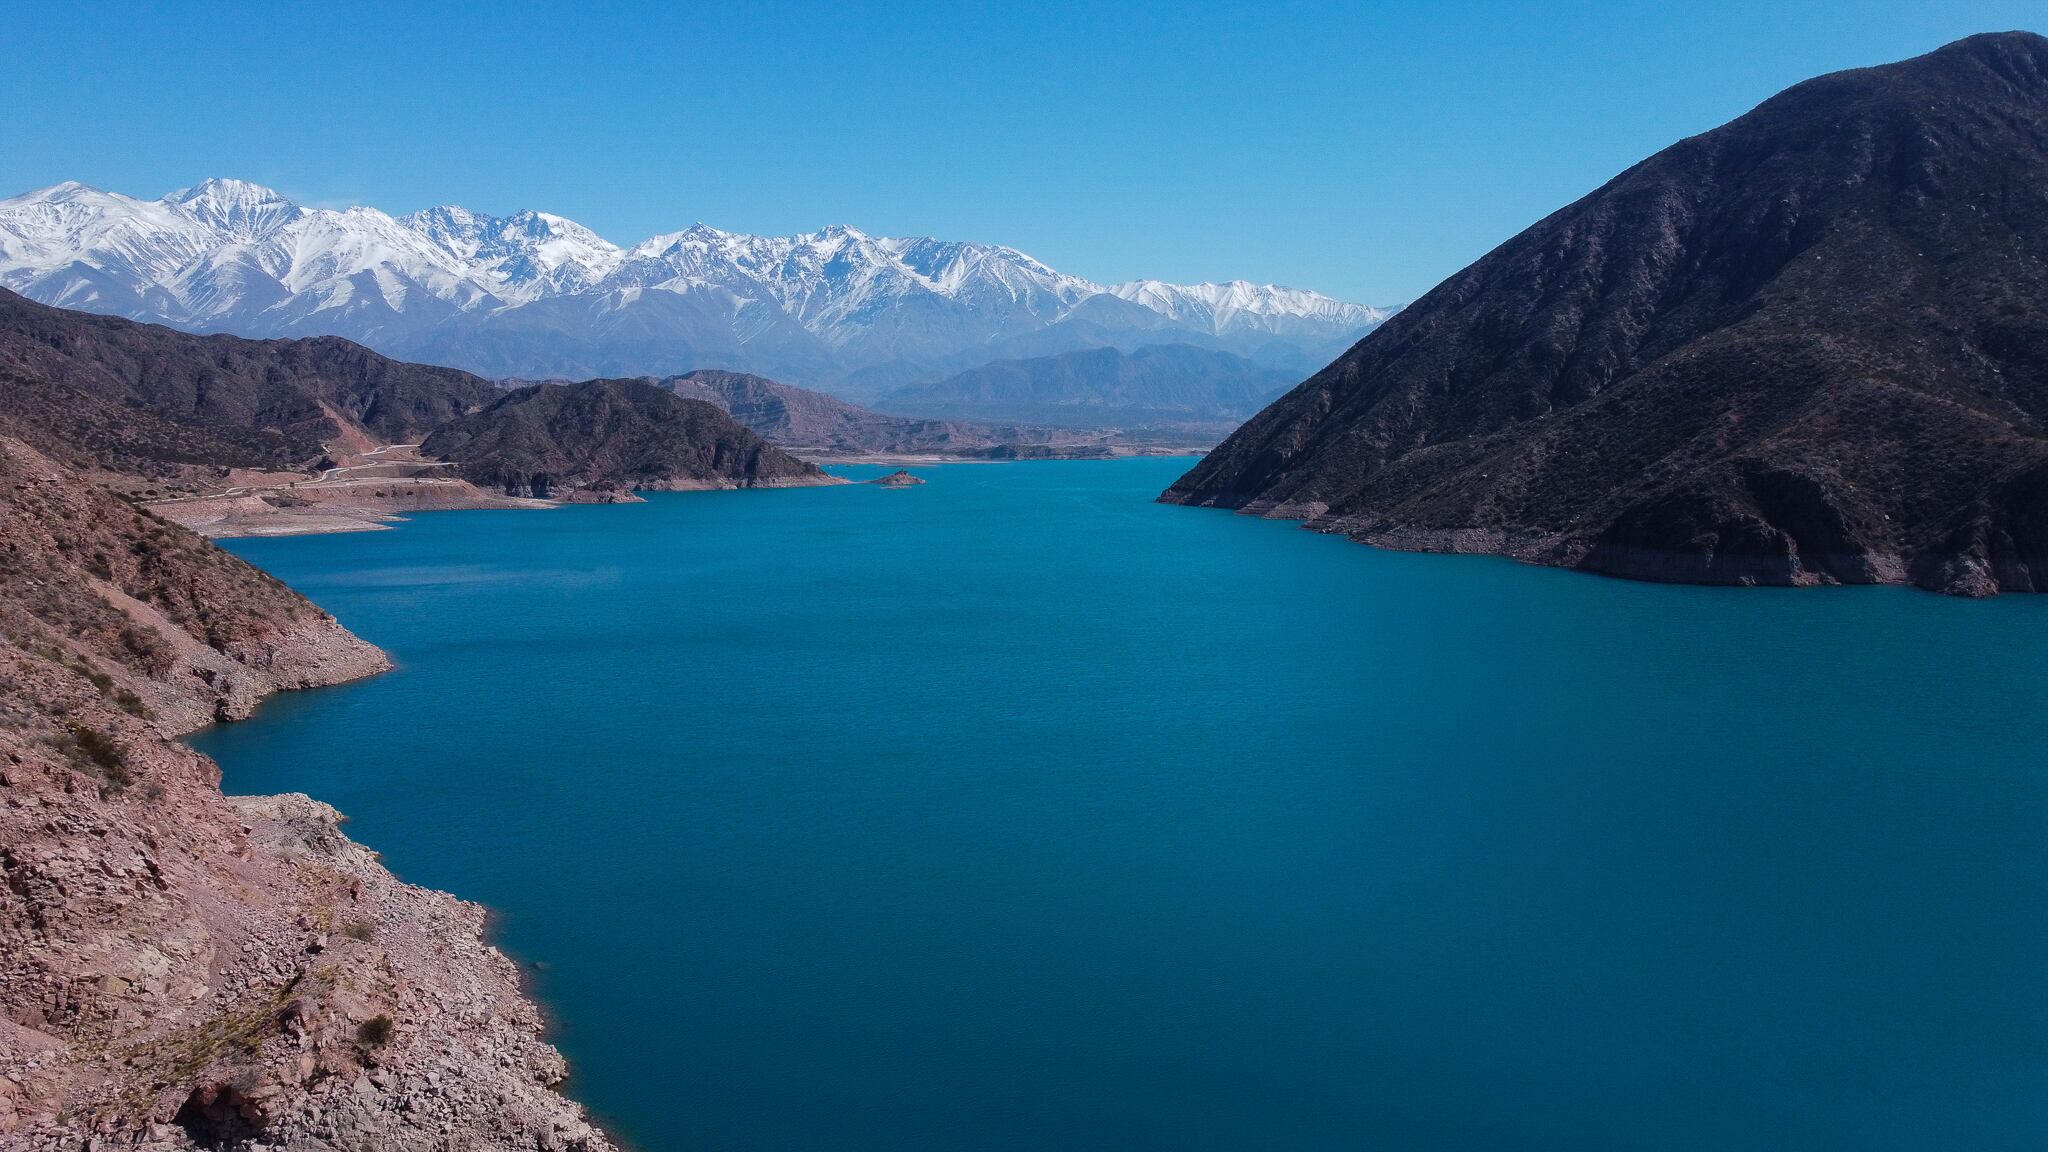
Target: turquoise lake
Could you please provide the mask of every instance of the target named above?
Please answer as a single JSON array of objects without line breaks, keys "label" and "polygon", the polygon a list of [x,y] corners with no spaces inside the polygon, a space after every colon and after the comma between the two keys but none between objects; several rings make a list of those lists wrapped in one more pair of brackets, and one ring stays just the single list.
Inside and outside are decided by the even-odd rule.
[{"label": "turquoise lake", "polygon": [[397,671],[353,686],[276,697],[252,720],[198,734],[236,794],[299,790],[336,804],[399,875],[494,906],[503,947],[531,966],[574,1070],[570,1091],[645,1152],[694,1150],[2041,1149],[2048,1133],[2048,596],[1966,602],[1900,589],[1736,590],[1635,584],[1478,558],[1385,553],[1277,523],[1150,502],[1189,462],[1158,459],[928,467],[927,485],[661,495],[635,506],[428,514],[389,532],[229,543],[395,656]]}]

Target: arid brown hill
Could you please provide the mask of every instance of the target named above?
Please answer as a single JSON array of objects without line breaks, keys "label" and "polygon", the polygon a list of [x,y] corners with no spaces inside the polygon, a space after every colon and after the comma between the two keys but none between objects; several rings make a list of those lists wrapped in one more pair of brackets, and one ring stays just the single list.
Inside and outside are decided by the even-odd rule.
[{"label": "arid brown hill", "polygon": [[1796,86],[1728,125],[1671,147],[1527,230],[1441,285],[1251,421],[1161,498],[1307,519],[1313,527],[1392,547],[1489,552],[1637,578],[1718,583],[1907,582],[1958,594],[2048,587],[2048,39],[2010,32],[1974,37],[1904,63],[1830,75]]},{"label": "arid brown hill", "polygon": [[268,467],[302,466],[319,458],[326,443],[356,438],[383,443],[416,442],[434,427],[493,399],[499,392],[489,382],[461,371],[394,361],[338,337],[256,341],[225,335],[201,336],[124,319],[49,307],[0,289],[0,414],[43,451],[83,450],[101,465],[122,472],[151,473],[168,464]]},{"label": "arid brown hill", "polygon": [[465,479],[515,495],[548,496],[557,489],[582,488],[604,490],[774,487],[835,482],[816,467],[775,448],[708,402],[683,398],[644,380],[595,380],[572,384],[542,383],[506,393],[483,410],[443,426],[422,444],[425,454],[456,463]]}]

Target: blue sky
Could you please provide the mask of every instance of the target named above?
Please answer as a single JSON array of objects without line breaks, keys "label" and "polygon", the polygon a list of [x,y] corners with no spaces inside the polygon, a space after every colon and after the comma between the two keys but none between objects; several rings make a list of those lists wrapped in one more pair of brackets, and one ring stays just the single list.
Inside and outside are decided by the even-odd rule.
[{"label": "blue sky", "polygon": [[68,179],[150,197],[214,174],[259,180],[313,204],[368,203],[397,213],[448,201],[495,213],[531,206],[573,217],[620,243],[701,221],[729,229],[780,234],[843,221],[871,232],[1005,242],[1091,280],[1254,278],[1381,304],[1408,300],[1536,219],[1674,139],[1712,127],[1809,74],[1907,57],[1976,31],[2048,27],[2040,1],[1622,3],[1300,4],[663,4],[26,4],[11,6],[0,143],[0,196]]}]

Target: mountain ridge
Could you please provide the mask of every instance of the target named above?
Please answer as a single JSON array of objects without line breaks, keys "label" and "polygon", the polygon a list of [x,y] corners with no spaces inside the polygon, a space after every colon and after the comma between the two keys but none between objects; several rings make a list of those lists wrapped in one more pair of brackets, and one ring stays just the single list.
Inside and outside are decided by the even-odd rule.
[{"label": "mountain ridge", "polygon": [[[1091,299],[1127,298],[1191,339],[1207,339],[1244,354],[1321,357],[1379,323],[1388,311],[1273,285],[1168,285],[1152,280],[1106,287],[1062,273],[1011,247],[919,237],[881,237],[842,224],[785,237],[752,236],[703,225],[620,246],[566,217],[526,209],[499,218],[450,204],[395,217],[372,208],[310,209],[258,184],[215,178],[151,201],[66,182],[0,201],[0,285],[46,303],[249,337],[340,334],[393,356],[501,376],[660,375],[715,366],[810,383],[830,382],[879,364],[945,376],[984,349],[997,359],[1005,342],[1054,329]],[[1059,328],[1073,348],[1117,339],[1115,334]]]},{"label": "mountain ridge", "polygon": [[[398,362],[337,336],[258,341],[220,334],[200,335],[120,318],[51,307],[0,288],[0,366],[18,381],[0,394],[0,416],[13,416],[24,435],[60,427],[69,429],[58,440],[103,445],[99,466],[121,471],[151,470],[161,464],[280,468],[303,467],[319,457],[330,443],[360,438],[389,442],[416,440],[438,425],[497,396],[494,384],[463,371]],[[90,438],[79,434],[88,422],[99,424]],[[93,416],[101,407],[114,414],[101,421]]]}]

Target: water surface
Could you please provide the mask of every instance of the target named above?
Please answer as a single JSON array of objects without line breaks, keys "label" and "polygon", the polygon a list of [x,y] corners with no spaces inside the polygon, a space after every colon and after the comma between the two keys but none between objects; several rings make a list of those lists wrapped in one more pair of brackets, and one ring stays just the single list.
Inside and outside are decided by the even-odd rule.
[{"label": "water surface", "polygon": [[1736,590],[1639,585],[1476,558],[1387,554],[1275,523],[1150,503],[1185,460],[926,468],[927,486],[658,495],[641,506],[429,514],[392,532],[230,543],[393,653],[399,670],[356,686],[277,697],[253,720],[200,734],[233,792],[305,791],[336,804],[400,875],[496,906],[508,950],[536,964],[582,1099],[648,1152],[675,1150],[2038,1149],[2048,1143],[2048,597],[1962,602],[1904,590]]}]

